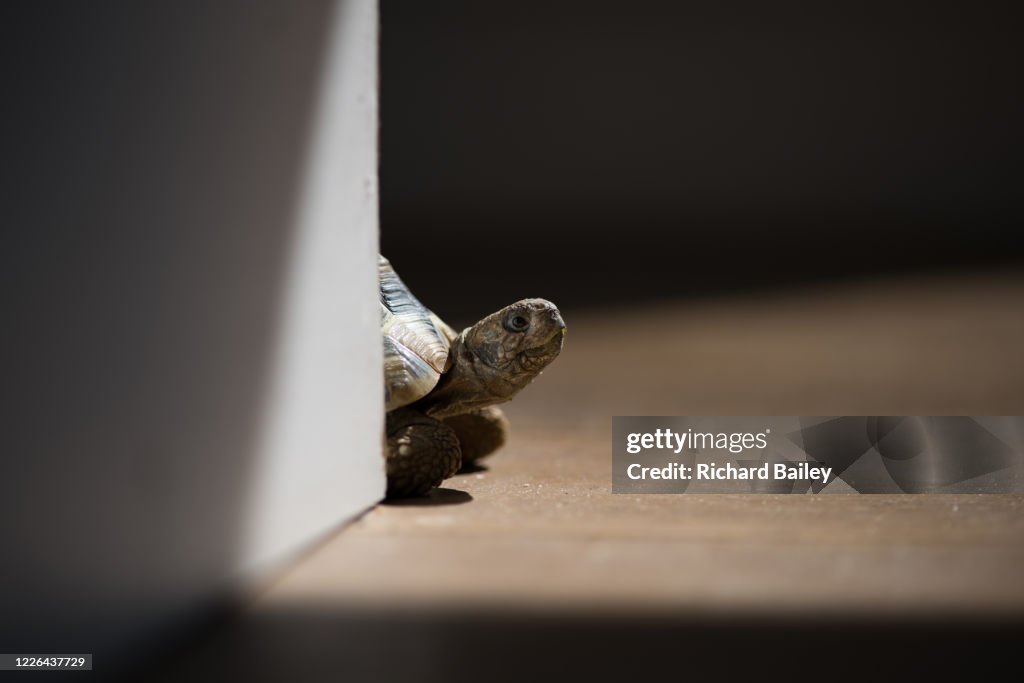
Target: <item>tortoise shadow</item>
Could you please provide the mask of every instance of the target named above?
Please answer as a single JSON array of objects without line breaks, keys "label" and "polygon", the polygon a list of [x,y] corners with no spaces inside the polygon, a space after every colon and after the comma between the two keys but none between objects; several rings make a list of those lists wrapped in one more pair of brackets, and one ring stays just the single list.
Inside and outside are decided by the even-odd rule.
[{"label": "tortoise shadow", "polygon": [[487,465],[477,462],[471,462],[462,465],[456,474],[469,474],[489,471],[489,467]]},{"label": "tortoise shadow", "polygon": [[423,496],[412,498],[388,499],[381,501],[381,505],[397,507],[430,507],[454,505],[459,505],[471,502],[474,498],[469,493],[461,490],[446,488],[435,488]]}]

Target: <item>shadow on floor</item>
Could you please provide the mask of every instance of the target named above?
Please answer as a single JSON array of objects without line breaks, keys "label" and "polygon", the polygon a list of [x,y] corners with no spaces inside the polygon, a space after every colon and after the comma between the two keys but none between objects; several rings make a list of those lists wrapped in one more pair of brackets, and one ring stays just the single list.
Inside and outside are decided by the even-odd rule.
[{"label": "shadow on floor", "polygon": [[473,497],[465,491],[440,487],[433,489],[424,496],[412,498],[388,499],[381,502],[381,505],[396,507],[434,507],[465,504],[472,501]]}]

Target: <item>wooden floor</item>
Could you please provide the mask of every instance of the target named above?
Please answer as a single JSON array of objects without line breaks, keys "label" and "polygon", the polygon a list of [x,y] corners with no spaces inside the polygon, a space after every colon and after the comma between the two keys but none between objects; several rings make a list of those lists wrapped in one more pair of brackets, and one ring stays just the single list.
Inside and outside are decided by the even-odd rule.
[{"label": "wooden floor", "polygon": [[[1009,274],[860,283],[758,297],[565,315],[570,331],[562,357],[508,409],[515,429],[512,442],[480,471],[458,475],[427,499],[380,506],[313,550],[279,578],[207,656],[237,648],[284,653],[266,660],[264,674],[297,658],[327,669],[320,647],[343,652],[372,680],[384,668],[393,679],[450,680],[474,677],[459,662],[485,668],[492,679],[537,662],[540,677],[583,667],[566,659],[617,647],[678,647],[683,636],[727,663],[734,636],[782,648],[807,642],[839,648],[793,660],[822,666],[846,658],[832,676],[858,671],[855,660],[877,672],[868,648],[880,648],[896,671],[949,673],[957,662],[970,669],[978,651],[988,657],[1019,636],[1024,617],[1024,496],[918,495],[893,496],[611,495],[610,417],[619,414],[835,414],[1024,414],[1024,277]],[[640,670],[634,665],[590,666],[588,677],[613,679]],[[646,660],[658,673],[676,661],[660,650]],[[946,658],[920,659],[919,649],[944,648]],[[855,638],[861,653],[850,655],[845,638]],[[904,662],[898,642],[918,653]],[[530,651],[515,650],[518,641],[533,643]]]}]

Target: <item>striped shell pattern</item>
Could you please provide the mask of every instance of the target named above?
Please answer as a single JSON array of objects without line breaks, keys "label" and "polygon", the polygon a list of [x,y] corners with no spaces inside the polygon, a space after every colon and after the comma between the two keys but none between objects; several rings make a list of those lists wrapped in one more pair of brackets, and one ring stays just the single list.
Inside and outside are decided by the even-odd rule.
[{"label": "striped shell pattern", "polygon": [[448,366],[451,330],[442,321],[416,299],[397,275],[388,260],[379,256],[379,269],[381,320],[384,349],[384,367],[386,407],[389,411],[412,403],[428,394],[436,385]]}]

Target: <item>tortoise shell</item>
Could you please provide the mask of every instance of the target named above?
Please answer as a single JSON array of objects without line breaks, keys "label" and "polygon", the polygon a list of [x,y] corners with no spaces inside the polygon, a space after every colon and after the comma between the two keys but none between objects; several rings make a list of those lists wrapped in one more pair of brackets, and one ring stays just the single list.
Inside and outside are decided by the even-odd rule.
[{"label": "tortoise shell", "polygon": [[382,331],[384,348],[384,372],[386,409],[390,411],[412,403],[429,394],[437,384],[441,376],[451,365],[449,354],[451,343],[455,336],[454,331],[416,299],[399,277],[387,259],[379,256],[379,275]]}]

